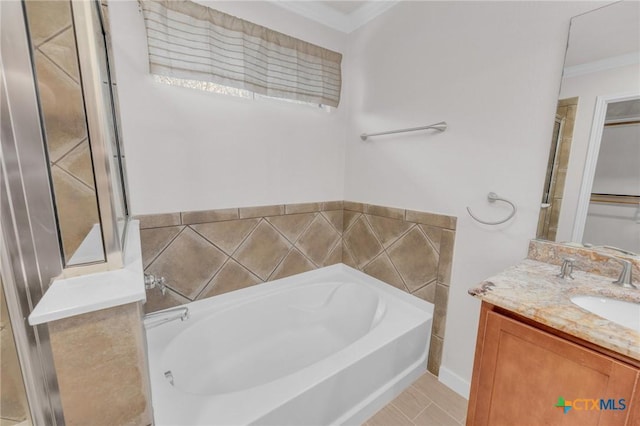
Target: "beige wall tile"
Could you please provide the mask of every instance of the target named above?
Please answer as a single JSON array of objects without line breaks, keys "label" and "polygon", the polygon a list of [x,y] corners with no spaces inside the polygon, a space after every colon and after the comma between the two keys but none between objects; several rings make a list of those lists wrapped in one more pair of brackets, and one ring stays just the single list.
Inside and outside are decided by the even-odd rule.
[{"label": "beige wall tile", "polygon": [[330,251],[340,239],[340,235],[324,217],[323,215],[318,214],[311,224],[297,242],[296,247],[307,257],[317,265],[321,265],[328,256]]},{"label": "beige wall tile", "polygon": [[450,230],[443,230],[440,247],[440,257],[438,265],[438,282],[448,286],[451,281],[451,273],[454,249],[455,232]]},{"label": "beige wall tile", "polygon": [[440,244],[442,232],[442,228],[426,225],[419,225],[434,247],[436,251],[440,252]]},{"label": "beige wall tile", "polygon": [[229,255],[233,254],[242,242],[255,228],[261,219],[242,219],[240,220],[234,220],[191,225],[191,227],[197,232],[219,248]]},{"label": "beige wall tile", "polygon": [[444,339],[445,333],[445,323],[448,304],[448,300],[449,288],[441,284],[437,284],[435,288],[434,314],[432,332],[435,335]]},{"label": "beige wall tile", "polygon": [[202,299],[235,290],[248,287],[263,282],[261,280],[239,264],[234,259],[229,259],[216,275],[212,279],[207,286],[197,298]]},{"label": "beige wall tile", "polygon": [[129,304],[56,321],[49,323],[51,344],[66,424],[70,426],[93,425],[97,426],[126,425],[147,425],[151,423],[151,408],[146,359],[143,349],[145,345],[141,320],[141,312],[137,304]]},{"label": "beige wall tile", "polygon": [[335,246],[331,251],[329,255],[325,260],[323,266],[328,266],[340,263],[343,263],[343,247],[342,240],[339,240]]},{"label": "beige wall tile", "polygon": [[182,231],[183,227],[179,226],[175,226],[173,227],[154,228],[148,229],[142,229],[140,232],[143,266],[146,269],[152,261],[159,255],[178,234]]},{"label": "beige wall tile", "polygon": [[342,254],[342,263],[353,268],[358,269],[358,267],[354,258],[350,251],[344,242],[343,241]]},{"label": "beige wall tile", "polygon": [[57,165],[65,170],[81,181],[90,188],[95,188],[91,155],[88,140],[85,139],[57,162]]},{"label": "beige wall tile", "polygon": [[40,98],[44,119],[47,138],[46,139],[50,160],[54,163],[80,142],[87,137],[85,113],[82,95],[80,86],[40,52],[36,51],[35,60]]},{"label": "beige wall tile", "polygon": [[343,201],[328,201],[322,203],[322,210],[325,211],[338,210],[342,211],[343,209]]},{"label": "beige wall tile", "polygon": [[285,238],[271,225],[266,220],[261,220],[259,224],[249,237],[243,242],[234,255],[234,259],[247,268],[253,273],[263,280],[267,280],[268,278],[289,251],[291,243]]},{"label": "beige wall tile", "polygon": [[403,279],[409,290],[413,292],[436,278],[438,261],[438,254],[418,228],[414,227],[390,247],[387,251],[391,260]]},{"label": "beige wall tile", "polygon": [[455,230],[456,228],[456,221],[457,221],[455,217],[425,212],[414,211],[410,210],[406,210],[406,221],[412,222],[439,227],[439,228],[443,228]]},{"label": "beige wall tile", "polygon": [[341,236],[343,232],[343,210],[332,210],[330,211],[324,211],[321,213]]},{"label": "beige wall tile", "polygon": [[301,203],[299,204],[289,204],[285,205],[285,213],[288,214],[305,213],[318,212],[322,210],[323,203]]},{"label": "beige wall tile", "polygon": [[140,221],[140,229],[144,229],[162,227],[175,226],[181,224],[180,213],[168,213],[164,214],[139,215],[134,218]]},{"label": "beige wall tile", "polygon": [[405,218],[405,210],[396,208],[380,206],[376,205],[365,204],[364,208],[364,212],[369,215],[373,215],[385,217],[393,219],[404,220]]},{"label": "beige wall tile", "polygon": [[434,334],[431,335],[427,367],[428,371],[437,377],[439,374],[439,370],[441,363],[442,354],[443,348],[443,339],[439,337]]},{"label": "beige wall tile", "polygon": [[201,211],[182,212],[181,214],[182,224],[187,225],[230,220],[239,219],[238,209],[234,208],[230,208],[228,209],[220,209]]},{"label": "beige wall tile", "polygon": [[71,77],[77,82],[79,82],[79,69],[77,59],[77,52],[73,28],[69,26],[69,28],[53,38],[42,44],[39,48],[39,50],[49,57],[54,62],[59,66]]},{"label": "beige wall tile", "polygon": [[362,216],[362,213],[354,212],[345,210],[343,213],[343,233],[349,230],[349,228],[355,224],[358,219]]},{"label": "beige wall tile", "polygon": [[148,273],[166,278],[167,285],[189,299],[193,300],[221,267],[227,258],[225,254],[187,226],[168,246],[147,269]]},{"label": "beige wall tile", "polygon": [[411,294],[422,299],[435,304],[436,281],[435,280],[430,283],[412,292]]},{"label": "beige wall tile", "polygon": [[347,210],[357,212],[364,212],[365,206],[363,203],[349,201],[345,201],[343,202],[344,210]]},{"label": "beige wall tile", "polygon": [[173,291],[169,287],[164,295],[161,292],[157,287],[146,292],[147,300],[144,306],[145,313],[149,313],[189,303],[190,300]]},{"label": "beige wall tile", "polygon": [[384,252],[374,259],[374,260],[364,267],[363,272],[369,275],[404,291],[408,291],[402,279],[389,259],[387,255]]},{"label": "beige wall tile", "polygon": [[239,209],[240,213],[240,218],[255,218],[269,216],[275,216],[285,214],[285,205],[271,205],[269,206],[245,207]]},{"label": "beige wall tile", "polygon": [[65,256],[67,260],[73,255],[88,233],[92,229],[93,225],[99,222],[97,203],[95,192],[60,168],[53,165],[52,170],[53,185],[56,198],[56,204],[58,211],[58,216]]},{"label": "beige wall tile", "polygon": [[70,2],[60,1],[25,1],[29,23],[30,36],[34,45],[38,46],[44,41],[50,38],[71,24],[71,15]]},{"label": "beige wall tile", "polygon": [[299,251],[294,248],[288,254],[272,274],[269,280],[274,280],[290,276],[296,274],[316,269],[316,266]]},{"label": "beige wall tile", "polygon": [[304,213],[302,214],[297,214],[274,216],[265,219],[271,224],[291,242],[294,243],[307,228],[315,218],[315,213]]},{"label": "beige wall tile", "polygon": [[350,253],[353,257],[359,269],[363,267],[377,256],[383,249],[370,228],[365,219],[361,216],[353,226],[349,228],[349,229],[344,236],[345,244],[348,248]]},{"label": "beige wall tile", "polygon": [[392,219],[385,217],[379,216],[365,215],[366,219],[371,226],[372,229],[385,248],[389,246],[412,227],[412,224],[402,220]]}]

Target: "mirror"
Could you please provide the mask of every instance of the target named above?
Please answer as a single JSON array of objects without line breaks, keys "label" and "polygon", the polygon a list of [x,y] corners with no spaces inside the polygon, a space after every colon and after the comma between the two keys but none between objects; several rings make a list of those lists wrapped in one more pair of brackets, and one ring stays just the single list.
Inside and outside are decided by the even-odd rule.
[{"label": "mirror", "polygon": [[94,172],[84,106],[78,57],[70,2],[25,1],[33,60],[35,66],[42,120],[54,196],[59,235],[65,266],[105,261]]},{"label": "mirror", "polygon": [[587,245],[617,247],[626,251],[640,253],[640,78],[640,3],[633,1],[621,1],[572,18],[559,99],[554,126],[536,238],[558,241],[570,241]]},{"label": "mirror", "polygon": [[25,2],[33,61],[35,65],[42,122],[53,192],[58,230],[65,268],[70,275],[76,275],[81,268],[71,272],[66,269],[70,266],[91,266],[83,271],[122,268],[122,253],[125,243],[128,216],[124,164],[118,118],[116,86],[112,72],[112,61],[108,22],[108,3],[95,1],[84,2],[31,0]]}]

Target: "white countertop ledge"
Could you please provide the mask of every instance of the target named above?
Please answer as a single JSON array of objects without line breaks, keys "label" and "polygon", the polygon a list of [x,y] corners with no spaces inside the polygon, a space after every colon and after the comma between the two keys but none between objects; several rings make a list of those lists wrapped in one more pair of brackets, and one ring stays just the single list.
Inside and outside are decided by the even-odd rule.
[{"label": "white countertop ledge", "polygon": [[77,277],[56,279],[45,293],[43,297],[29,316],[29,324],[33,326],[103,309],[146,300],[140,241],[139,221],[132,220],[128,225],[124,264],[124,268],[118,270],[89,274]]}]

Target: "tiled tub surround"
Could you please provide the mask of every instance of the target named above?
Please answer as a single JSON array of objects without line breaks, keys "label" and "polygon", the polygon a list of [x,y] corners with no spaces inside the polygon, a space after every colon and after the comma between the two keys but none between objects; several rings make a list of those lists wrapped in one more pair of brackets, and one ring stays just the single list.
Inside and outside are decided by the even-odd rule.
[{"label": "tiled tub surround", "polygon": [[437,375],[441,359],[456,221],[454,217],[345,201],[324,202],[237,208],[140,216],[144,272],[165,277],[169,288],[165,297],[156,290],[149,291],[145,310],[150,312],[334,264],[343,263],[434,304],[435,310],[428,366],[429,371]]}]

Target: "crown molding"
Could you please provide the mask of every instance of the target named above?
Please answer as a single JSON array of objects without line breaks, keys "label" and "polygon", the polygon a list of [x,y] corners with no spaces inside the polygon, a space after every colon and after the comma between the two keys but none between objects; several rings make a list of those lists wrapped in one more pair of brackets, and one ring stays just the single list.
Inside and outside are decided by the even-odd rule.
[{"label": "crown molding", "polygon": [[372,1],[362,6],[349,14],[344,14],[321,3],[310,1],[290,1],[268,0],[273,4],[338,31],[345,33],[350,33],[367,23],[397,4],[401,0],[376,1]]},{"label": "crown molding", "polygon": [[621,67],[640,63],[640,52],[634,52],[628,54],[611,57],[600,60],[572,66],[564,68],[563,78],[569,78],[596,72],[598,72]]}]

